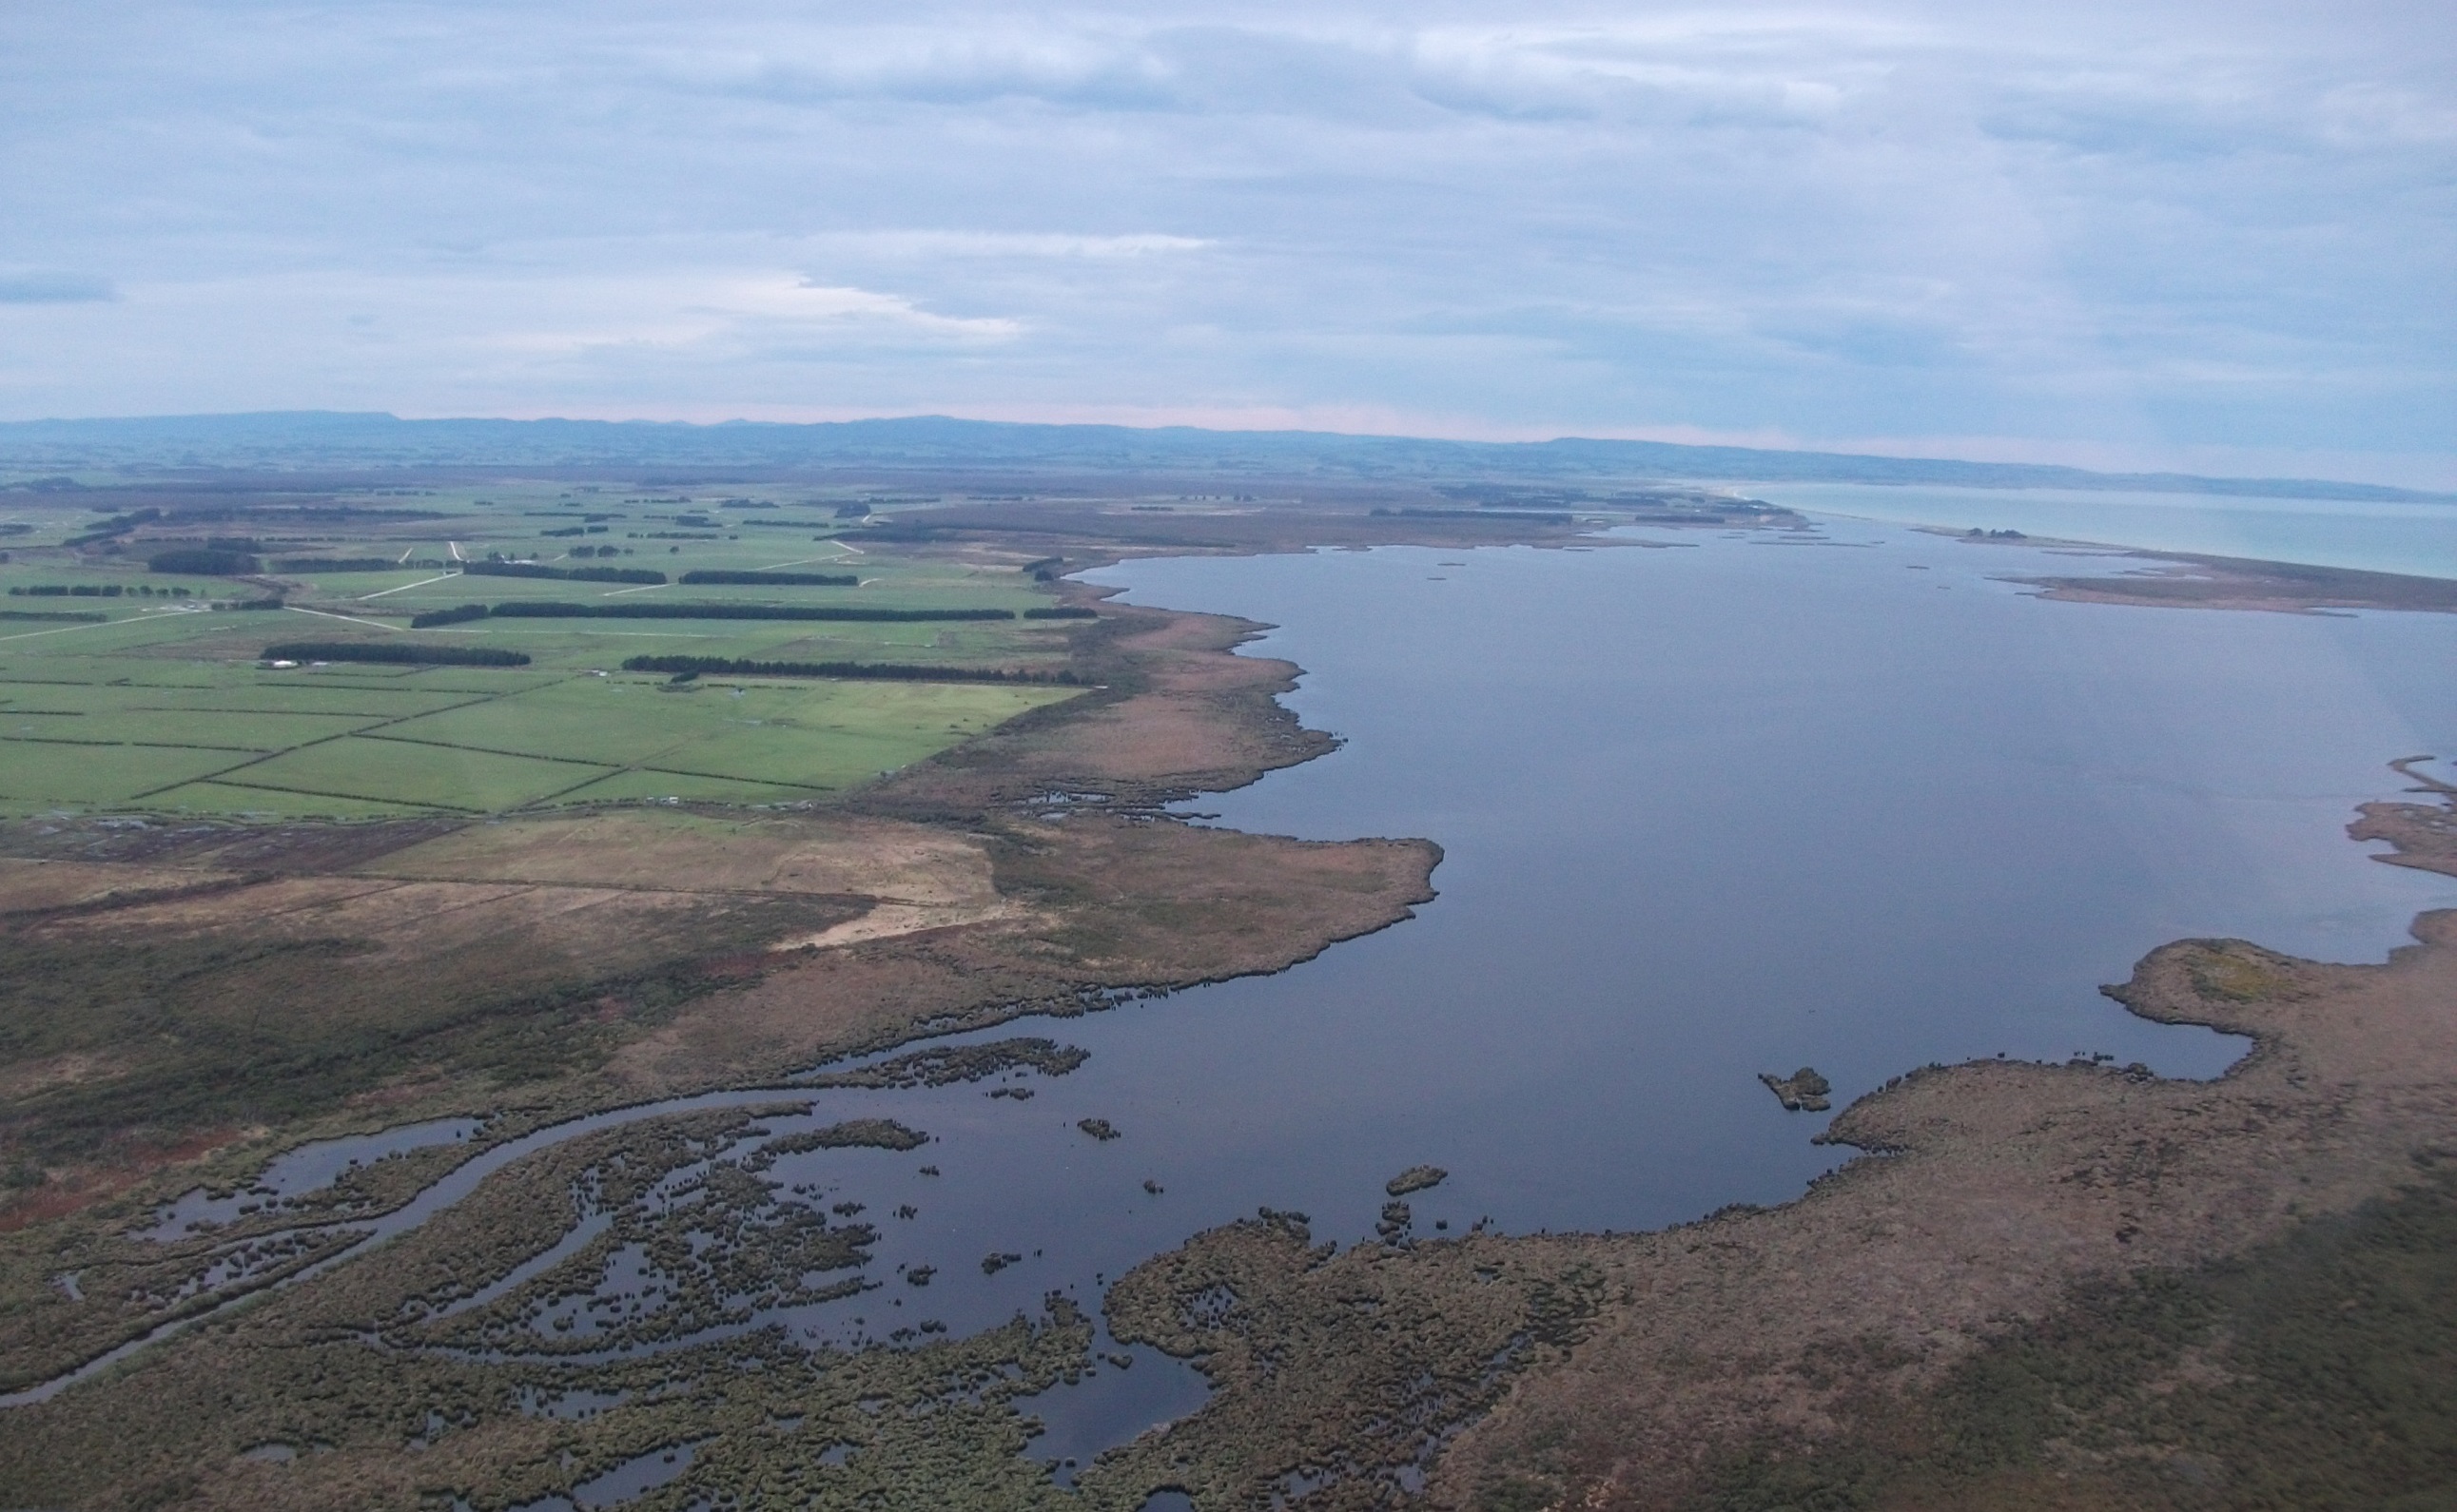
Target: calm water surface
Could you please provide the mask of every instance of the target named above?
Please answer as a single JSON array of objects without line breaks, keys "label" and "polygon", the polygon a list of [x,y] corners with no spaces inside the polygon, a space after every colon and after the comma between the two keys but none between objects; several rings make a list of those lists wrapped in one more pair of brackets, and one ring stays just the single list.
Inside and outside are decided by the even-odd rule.
[{"label": "calm water surface", "polygon": [[[2375,863],[2342,832],[2355,803],[2399,790],[2388,758],[2457,747],[2457,619],[2200,613],[2040,602],[1996,577],[2069,568],[2071,559],[1837,521],[1821,538],[1629,533],[1671,549],[1382,551],[1132,562],[1093,576],[1134,602],[1240,614],[1279,625],[1255,647],[1308,668],[1292,706],[1348,742],[1338,753],[1191,807],[1237,828],[1316,837],[1428,835],[1447,852],[1420,917],[1278,976],[1226,984],[1063,1025],[1092,1060],[1029,1103],[950,1097],[928,1127],[965,1141],[944,1165],[966,1216],[1048,1251],[1027,1273],[1080,1284],[1264,1203],[1311,1213],[1320,1236],[1368,1235],[1391,1174],[1424,1160],[1454,1174],[1414,1202],[1420,1233],[1490,1216],[1504,1229],[1637,1229],[1682,1221],[1735,1200],[1781,1202],[1846,1154],[1808,1143],[1825,1119],[1783,1112],[1754,1075],[1813,1063],[1835,1083],[1837,1106],[1912,1065],[1998,1054],[2047,1059],[2100,1051],[2182,1075],[2218,1074],[2242,1042],[2136,1020],[2096,991],[2167,939],[2226,933],[2335,960],[2380,960],[2421,909],[2457,904],[2450,880]],[[1097,1147],[1071,1130],[1082,1115],[1110,1117],[1127,1137]]]}]

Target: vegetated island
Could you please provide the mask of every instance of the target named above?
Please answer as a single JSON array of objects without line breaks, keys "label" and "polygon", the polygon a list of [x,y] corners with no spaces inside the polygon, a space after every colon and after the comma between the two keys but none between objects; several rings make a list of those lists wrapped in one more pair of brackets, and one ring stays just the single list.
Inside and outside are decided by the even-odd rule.
[{"label": "vegetated island", "polygon": [[1771,1073],[1759,1073],[1759,1080],[1772,1093],[1787,1112],[1824,1112],[1830,1108],[1829,1094],[1832,1089],[1827,1078],[1809,1067],[1803,1067],[1788,1077],[1779,1077]]}]

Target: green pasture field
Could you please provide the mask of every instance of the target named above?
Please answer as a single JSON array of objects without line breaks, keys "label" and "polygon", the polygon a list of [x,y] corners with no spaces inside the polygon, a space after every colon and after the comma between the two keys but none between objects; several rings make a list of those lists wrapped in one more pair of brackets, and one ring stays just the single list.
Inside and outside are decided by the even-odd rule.
[{"label": "green pasture field", "polygon": [[[823,799],[911,764],[1074,690],[1048,686],[706,679],[686,685],[617,670],[632,655],[678,654],[763,660],[896,662],[1050,668],[1063,664],[1068,626],[1047,622],[850,622],[502,619],[408,632],[410,615],[473,602],[778,603],[891,608],[1036,608],[1051,599],[1015,569],[904,558],[833,519],[834,499],[776,490],[698,489],[698,504],[673,503],[677,492],[528,481],[373,493],[368,507],[436,510],[446,520],[380,520],[281,536],[225,521],[189,531],[258,539],[265,575],[244,581],[149,574],[150,525],[116,543],[68,550],[58,543],[104,516],[53,496],[0,495],[0,518],[38,528],[1,540],[0,585],[118,583],[120,597],[0,597],[0,608],[105,614],[101,624],[0,621],[0,815],[116,811],[295,817],[500,811],[546,805],[676,800],[771,804]],[[484,559],[489,552],[562,566],[854,572],[859,585],[630,584],[506,578],[410,566],[369,572],[276,571],[277,559]],[[521,669],[343,664],[272,670],[256,660],[269,643],[414,637],[423,642],[507,647],[532,657]],[[746,491],[777,501],[773,516],[824,528],[758,528],[712,501]],[[587,513],[611,514],[600,535],[548,537]],[[689,531],[664,517],[705,508],[721,528]],[[282,610],[207,608],[280,595]],[[571,558],[581,546],[628,548],[630,556]],[[714,536],[710,540],[650,540],[658,532]]]}]

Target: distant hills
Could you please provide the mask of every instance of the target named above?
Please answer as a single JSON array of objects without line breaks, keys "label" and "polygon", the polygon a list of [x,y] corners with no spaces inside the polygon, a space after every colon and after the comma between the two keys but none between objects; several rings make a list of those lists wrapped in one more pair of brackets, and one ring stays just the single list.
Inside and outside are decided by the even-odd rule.
[{"label": "distant hills", "polygon": [[1502,443],[1335,434],[990,422],[932,416],[816,423],[463,419],[403,419],[388,414],[303,411],[227,415],[0,422],[0,465],[11,469],[349,469],[420,467],[797,468],[826,466],[1235,474],[1278,480],[1555,482],[1560,485],[1651,479],[2129,490],[2344,501],[2457,502],[2456,496],[2343,481],[2107,473],[2061,466],[1580,439]]}]

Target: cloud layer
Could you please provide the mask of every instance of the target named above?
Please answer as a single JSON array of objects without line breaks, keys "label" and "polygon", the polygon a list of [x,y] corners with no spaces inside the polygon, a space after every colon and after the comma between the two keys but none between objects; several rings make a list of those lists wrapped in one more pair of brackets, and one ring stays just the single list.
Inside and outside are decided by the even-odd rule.
[{"label": "cloud layer", "polygon": [[0,417],[306,407],[465,413],[816,417],[933,410],[988,416],[1359,425],[1460,435],[1625,434],[1883,444],[2137,462],[2322,459],[2394,480],[2457,480],[2457,29],[2442,5],[1614,5],[901,6],[370,3],[316,9],[238,3],[19,8],[0,50]]}]

